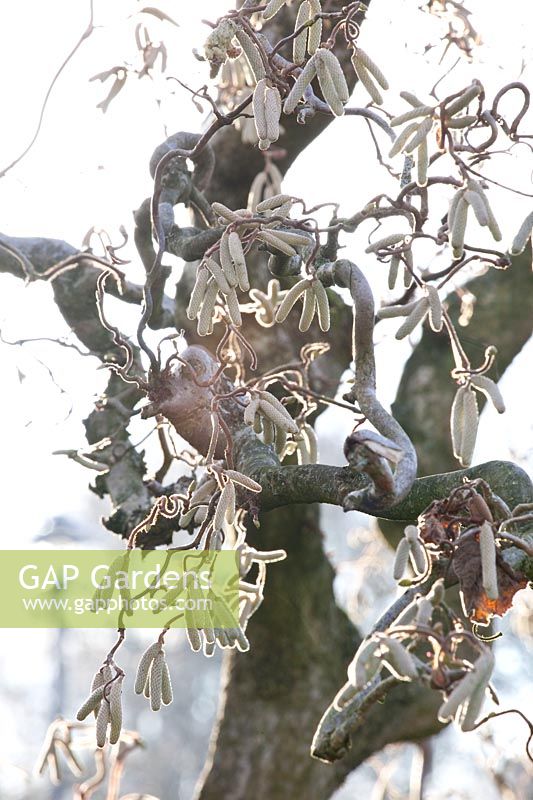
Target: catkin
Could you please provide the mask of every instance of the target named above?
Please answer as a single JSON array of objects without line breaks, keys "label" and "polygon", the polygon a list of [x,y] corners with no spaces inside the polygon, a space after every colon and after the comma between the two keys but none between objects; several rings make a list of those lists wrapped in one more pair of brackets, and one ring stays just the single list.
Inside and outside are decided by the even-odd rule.
[{"label": "catkin", "polygon": [[310,58],[295,82],[290,92],[285,101],[283,108],[285,114],[289,114],[293,112],[305,92],[306,88],[310,85],[316,74],[316,54]]},{"label": "catkin", "polygon": [[399,268],[401,260],[399,255],[393,255],[391,259],[389,264],[388,281],[388,288],[392,291],[395,287],[398,275]]},{"label": "catkin", "polygon": [[[293,39],[293,62],[299,66],[305,62],[308,36],[307,28],[305,28]],[[310,14],[310,6],[308,1],[304,0],[300,5],[296,19],[294,31],[296,31],[299,27],[309,20]]]},{"label": "catkin", "polygon": [[101,685],[94,690],[86,701],[82,705],[78,711],[76,716],[77,720],[82,721],[91,713],[102,700],[104,693],[104,685]]},{"label": "catkin", "polygon": [[156,655],[160,652],[161,646],[159,642],[155,642],[146,649],[141,658],[137,670],[134,688],[135,694],[142,694],[146,683],[146,681],[151,664]]},{"label": "catkin", "polygon": [[208,284],[208,285],[200,311],[197,320],[197,329],[200,336],[208,335],[212,326],[213,315],[218,295],[219,287],[217,283],[213,278]]},{"label": "catkin", "polygon": [[397,244],[404,242],[405,238],[405,234],[392,234],[375,242],[370,245],[365,249],[365,253],[374,253]]},{"label": "catkin", "polygon": [[482,88],[479,83],[473,83],[463,94],[449,104],[445,109],[447,115],[451,117],[463,109],[474,99],[480,94]]},{"label": "catkin", "polygon": [[454,456],[459,460],[461,459],[461,452],[464,422],[464,396],[467,391],[467,386],[460,386],[455,394],[451,409],[450,423],[452,443]]},{"label": "catkin", "polygon": [[228,480],[223,489],[217,504],[213,519],[213,526],[215,530],[220,530],[222,527],[225,519],[231,522],[235,514],[235,491],[234,486],[231,480]]},{"label": "catkin", "polygon": [[409,335],[415,328],[427,316],[429,309],[429,301],[427,297],[422,297],[416,304],[405,321],[400,327],[396,333],[395,338],[399,340]]},{"label": "catkin", "polygon": [[510,250],[510,255],[517,255],[523,252],[529,239],[530,239],[533,226],[533,211],[524,220],[513,240]]},{"label": "catkin", "polygon": [[459,189],[454,195],[451,200],[448,212],[447,219],[447,223],[448,231],[451,232],[453,226],[456,213],[460,200],[464,197],[465,189]]},{"label": "catkin", "polygon": [[232,290],[228,283],[221,267],[213,258],[209,257],[204,262],[207,268],[212,275],[218,285],[218,287],[223,294],[226,295]]},{"label": "catkin", "polygon": [[219,255],[221,266],[227,281],[231,287],[236,287],[238,284],[237,278],[229,246],[229,235],[225,231],[220,239]]},{"label": "catkin", "polygon": [[289,432],[295,434],[298,432],[298,428],[296,424],[284,408],[282,412],[271,403],[266,400],[261,399],[259,404],[260,410],[264,416],[272,422],[275,426],[280,427]]},{"label": "catkin", "polygon": [[400,92],[400,97],[405,100],[412,106],[416,108],[420,107],[424,105],[422,101],[417,98],[412,92],[405,91]]},{"label": "catkin", "polygon": [[418,125],[416,131],[403,148],[404,152],[410,154],[426,139],[432,128],[433,124],[433,117],[427,117]]},{"label": "catkin", "polygon": [[498,413],[505,413],[505,402],[497,384],[489,378],[483,375],[471,375],[471,384],[485,395],[489,399],[490,399]]},{"label": "catkin", "polygon": [[384,637],[379,641],[387,648],[388,652],[386,659],[386,663],[390,671],[400,680],[411,680],[416,679],[418,675],[415,662],[411,655],[399,641],[392,637]]},{"label": "catkin", "polygon": [[230,292],[226,297],[226,303],[228,311],[231,321],[235,326],[240,327],[242,324],[242,318],[241,314],[238,300],[236,292],[233,287]]},{"label": "catkin", "polygon": [[463,194],[458,202],[453,219],[453,224],[450,233],[451,233],[450,242],[452,247],[452,251],[454,259],[462,258],[464,250],[464,240],[468,215],[469,206]]},{"label": "catkin", "polygon": [[196,319],[203,301],[209,279],[209,271],[205,266],[201,266],[198,271],[195,283],[190,298],[187,310],[187,315],[188,319],[192,320]]},{"label": "catkin", "polygon": [[429,154],[427,136],[420,144],[417,149],[417,177],[416,182],[419,187],[425,187],[427,184],[427,174],[429,163]]},{"label": "catkin", "polygon": [[151,666],[149,679],[150,681],[149,689],[150,693],[150,706],[153,711],[159,711],[161,707],[162,695],[162,684],[163,668],[165,660],[163,652],[159,652],[153,661]]},{"label": "catkin", "polygon": [[105,746],[107,731],[109,720],[109,703],[106,701],[101,703],[101,704],[96,721],[96,743],[98,748],[102,748]]},{"label": "catkin", "polygon": [[316,300],[316,306],[319,324],[320,329],[324,332],[328,331],[330,327],[330,311],[329,302],[326,291],[321,281],[317,279],[313,284],[313,290]]},{"label": "catkin", "polygon": [[303,302],[302,311],[299,323],[299,329],[302,333],[308,331],[312,323],[315,312],[315,295],[312,289],[310,287],[305,290],[303,297]]},{"label": "catkin", "polygon": [[399,543],[396,550],[393,571],[393,578],[398,581],[402,579],[409,559],[410,549],[409,542],[404,538],[402,538]]},{"label": "catkin", "polygon": [[285,4],[286,0],[270,0],[267,5],[263,12],[263,16],[265,20],[272,18],[282,7]]},{"label": "catkin", "polygon": [[481,559],[482,583],[488,598],[493,600],[498,599],[499,595],[496,561],[496,548],[493,531],[489,522],[485,521],[481,526],[479,533],[479,539]]},{"label": "catkin", "polygon": [[301,434],[306,442],[308,458],[308,463],[315,464],[318,462],[318,440],[314,429],[309,423],[303,423],[301,430]]},{"label": "catkin", "polygon": [[282,238],[275,233],[269,230],[262,230],[258,232],[257,237],[268,245],[284,253],[285,255],[292,256],[296,255],[296,250]]},{"label": "catkin", "polygon": [[468,188],[478,194],[483,202],[484,203],[488,220],[487,225],[495,241],[500,241],[502,237],[501,231],[492,211],[487,195],[479,182],[473,179],[469,179],[468,184]]},{"label": "catkin", "polygon": [[252,426],[254,423],[256,414],[258,410],[259,406],[259,398],[253,398],[247,405],[244,411],[244,420],[245,424]]},{"label": "catkin", "polygon": [[202,647],[202,642],[200,634],[197,628],[186,627],[186,633],[188,641],[193,652],[198,652]]},{"label": "catkin", "polygon": [[235,470],[227,469],[229,470],[225,470],[225,474],[231,481],[240,485],[248,489],[253,492],[257,493],[262,491],[261,485],[248,476],[242,473]]},{"label": "catkin", "polygon": [[309,279],[303,279],[299,281],[289,289],[282,301],[276,313],[276,322],[280,323],[284,322],[293,307],[299,298],[309,286]]},{"label": "catkin", "polygon": [[393,127],[401,125],[405,123],[421,117],[425,117],[433,114],[434,110],[432,106],[421,105],[391,119],[389,124]]},{"label": "catkin", "polygon": [[320,86],[325,100],[336,117],[344,115],[344,103],[349,99],[349,93],[342,69],[335,55],[329,50],[321,48],[315,54],[317,72]]},{"label": "catkin", "polygon": [[376,649],[378,645],[375,639],[369,638],[361,643],[352,661],[349,665],[347,670],[348,680],[351,685],[358,689],[362,689],[376,672],[379,667],[379,660],[374,655]]},{"label": "catkin", "polygon": [[163,665],[161,698],[164,705],[168,705],[172,703],[173,698],[173,694],[170,675],[169,669],[166,660]]},{"label": "catkin", "polygon": [[272,232],[276,237],[276,238],[281,240],[288,244],[295,246],[310,246],[311,240],[308,235],[292,230],[284,230],[276,229]]},{"label": "catkin", "polygon": [[[307,47],[309,53],[314,54],[318,49],[320,47],[322,35],[322,19],[317,19],[308,30]],[[309,4],[309,19],[320,14],[322,10],[320,0],[308,0]]]},{"label": "catkin", "polygon": [[438,713],[438,719],[443,722],[447,722],[454,717],[461,704],[472,694],[479,682],[479,677],[474,669],[463,677],[454,688],[449,696],[446,700],[440,707]]},{"label": "catkin", "polygon": [[384,306],[378,309],[376,313],[377,318],[380,319],[394,318],[402,316],[408,316],[414,309],[418,305],[418,301],[412,301],[403,305],[398,305]]},{"label": "catkin", "polygon": [[463,397],[463,430],[461,442],[461,455],[460,460],[463,466],[470,466],[475,446],[479,419],[478,407],[475,394],[469,386]]},{"label": "catkin", "polygon": [[110,729],[109,740],[110,744],[115,744],[119,740],[122,727],[122,707],[121,700],[123,676],[119,675],[115,680],[111,686],[109,694],[109,705]]},{"label": "catkin", "polygon": [[401,152],[404,148],[407,142],[419,127],[418,123],[414,122],[405,127],[395,140],[389,152],[389,157],[392,158]]},{"label": "catkin", "polygon": [[442,304],[439,297],[438,291],[433,285],[427,285],[426,287],[429,305],[429,318],[430,326],[434,332],[439,332],[442,330],[443,322],[443,313]]},{"label": "catkin", "polygon": [[265,79],[261,79],[257,84],[253,93],[252,104],[257,135],[260,141],[268,138],[265,110],[265,96],[267,88],[267,83]]},{"label": "catkin", "polygon": [[281,207],[288,202],[292,200],[291,196],[286,194],[276,194],[271,197],[264,200],[257,204],[256,208],[258,212],[262,213],[268,210],[272,210]]},{"label": "catkin", "polygon": [[373,101],[377,105],[382,105],[383,101],[383,98],[372,77],[369,71],[362,61],[358,58],[358,51],[356,48],[351,58],[352,64],[355,72],[359,80]]},{"label": "catkin", "polygon": [[465,192],[464,197],[473,210],[479,225],[484,226],[488,226],[488,216],[486,206],[480,195],[476,192],[470,189]]},{"label": "catkin", "polygon": [[365,51],[364,52],[359,46],[357,49],[357,58],[375,79],[382,89],[387,90],[389,89],[389,82],[383,73],[380,69]]},{"label": "catkin", "polygon": [[411,563],[415,571],[419,575],[423,575],[426,573],[428,566],[428,558],[424,547],[420,539],[418,530],[416,526],[411,525],[406,527],[405,532],[405,537],[409,545]]},{"label": "catkin", "polygon": [[240,44],[256,81],[262,80],[265,76],[265,68],[257,46],[243,29],[238,29],[235,35]]}]

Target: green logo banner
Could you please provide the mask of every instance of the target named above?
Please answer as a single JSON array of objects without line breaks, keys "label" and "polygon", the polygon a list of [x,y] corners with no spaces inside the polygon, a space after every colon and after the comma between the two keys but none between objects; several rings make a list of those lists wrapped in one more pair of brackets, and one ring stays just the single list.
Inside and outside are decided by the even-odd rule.
[{"label": "green logo banner", "polygon": [[237,554],[233,551],[208,551],[134,550],[121,552],[105,550],[6,550],[1,552],[0,627],[7,628],[217,628],[233,628],[238,626],[238,588],[239,576]]}]

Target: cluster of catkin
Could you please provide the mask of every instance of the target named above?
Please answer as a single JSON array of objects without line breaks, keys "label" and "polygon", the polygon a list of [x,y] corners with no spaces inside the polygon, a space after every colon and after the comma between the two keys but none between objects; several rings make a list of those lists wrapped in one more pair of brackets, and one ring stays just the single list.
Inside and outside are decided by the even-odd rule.
[{"label": "cluster of catkin", "polygon": [[186,633],[189,644],[193,652],[198,652],[203,649],[204,656],[210,657],[214,655],[217,646],[222,649],[232,649],[236,648],[241,652],[247,652],[250,648],[249,642],[242,627],[238,626],[229,628],[212,627],[198,628],[192,626],[186,627]]},{"label": "cluster of catkin", "polygon": [[159,711],[162,704],[169,705],[173,699],[172,688],[169,669],[161,642],[159,640],[147,648],[141,658],[137,670],[134,689],[136,694],[141,694],[150,699],[150,706],[153,711]]},{"label": "cluster of catkin", "polygon": [[424,544],[420,538],[418,528],[413,525],[407,525],[404,531],[404,536],[400,541],[396,550],[393,571],[393,576],[395,580],[402,581],[409,561],[418,580],[426,576],[430,565],[430,561]]},{"label": "cluster of catkin", "polygon": [[244,412],[244,423],[253,427],[255,433],[262,434],[264,444],[274,444],[277,452],[281,453],[285,446],[288,434],[298,434],[298,426],[282,403],[273,395],[267,391],[253,390],[249,401]]},{"label": "cluster of catkin", "polygon": [[384,101],[378,86],[385,90],[389,90],[389,84],[387,79],[381,70],[370,57],[370,56],[358,46],[354,48],[351,59],[354,70],[361,84],[365,89],[374,103],[380,106]]},{"label": "cluster of catkin", "polygon": [[256,203],[255,214],[247,209],[232,210],[220,203],[213,203],[213,209],[223,223],[227,226],[216,248],[203,259],[198,271],[187,309],[188,319],[197,319],[199,336],[211,335],[216,315],[216,308],[221,299],[233,324],[238,327],[243,323],[236,289],[247,293],[250,289],[245,252],[253,243],[264,244],[268,249],[291,257],[297,255],[299,249],[308,248],[312,242],[310,233],[290,227],[289,219],[282,227],[283,220],[290,212],[293,201],[289,195],[277,194]]},{"label": "cluster of catkin", "polygon": [[385,667],[397,678],[404,681],[414,680],[418,677],[417,660],[402,643],[399,639],[390,634],[376,633],[364,640],[361,644],[348,668],[348,681],[357,691],[363,688]]},{"label": "cluster of catkin", "polygon": [[486,396],[492,403],[498,413],[503,413],[505,409],[505,404],[497,384],[485,375],[471,374],[463,385],[459,386],[455,395],[451,410],[450,423],[453,451],[455,456],[463,467],[470,466],[475,446],[479,421],[479,411],[475,390]]},{"label": "cluster of catkin", "polygon": [[494,656],[488,647],[483,647],[482,651],[470,669],[456,684],[447,698],[440,707],[438,713],[438,719],[444,723],[454,718],[463,731],[470,731],[474,729],[485,699],[487,689],[494,666]]},{"label": "cluster of catkin", "polygon": [[399,340],[411,334],[419,324],[428,318],[432,331],[441,332],[443,325],[443,308],[437,288],[427,283],[424,287],[424,296],[407,304],[386,306],[377,311],[378,319],[401,317],[407,317],[403,323],[394,336]]},{"label": "cluster of catkin", "polygon": [[187,315],[190,320],[197,319],[199,335],[204,336],[212,333],[214,320],[215,308],[220,294],[222,294],[231,320],[235,325],[240,326],[242,321],[236,290],[237,285],[241,291],[248,291],[250,287],[245,257],[243,247],[238,234],[234,230],[230,233],[224,232],[220,241],[218,263],[213,256],[206,256],[199,268],[187,310]]},{"label": "cluster of catkin", "polygon": [[458,190],[452,199],[448,213],[447,222],[450,242],[454,259],[459,259],[463,257],[465,236],[469,210],[472,209],[480,226],[488,228],[496,242],[502,239],[501,231],[490,206],[487,196],[479,182],[473,179],[468,179],[466,186]]},{"label": "cluster of catkin", "polygon": [[109,744],[115,744],[119,740],[122,727],[122,705],[121,701],[123,674],[121,670],[113,669],[109,663],[105,663],[95,675],[92,682],[90,695],[77,712],[77,720],[82,721],[93,711],[96,718],[96,739],[97,747],[101,748],[105,745],[109,727]]},{"label": "cluster of catkin", "polygon": [[314,52],[301,71],[291,89],[283,105],[283,111],[287,114],[291,114],[295,109],[313,80],[317,76],[324,99],[335,116],[342,116],[344,112],[344,104],[349,100],[349,91],[342,68],[336,56],[328,48],[322,47]]},{"label": "cluster of catkin", "polygon": [[[397,137],[389,153],[391,158],[401,153],[410,155],[416,152],[417,172],[416,184],[422,187],[427,185],[427,174],[429,163],[428,137],[432,130],[435,122],[441,120],[441,108],[426,104],[411,93],[404,91],[399,94],[411,107],[411,109],[391,119],[391,126],[395,127],[407,123],[405,127]],[[456,115],[463,110],[481,93],[482,87],[478,82],[474,82],[456,98],[444,106],[443,110],[444,124],[447,129],[458,129],[467,127],[476,122],[477,117],[472,115],[457,117]]]},{"label": "cluster of catkin", "polygon": [[285,320],[298,300],[302,298],[303,302],[299,325],[300,332],[308,331],[316,315],[321,330],[327,332],[330,327],[330,311],[328,297],[325,289],[319,278],[303,278],[291,287],[286,293],[276,312],[276,322],[281,323]]},{"label": "cluster of catkin", "polygon": [[413,270],[412,237],[410,233],[406,234],[398,233],[396,234],[390,234],[374,242],[366,248],[365,253],[374,253],[381,259],[390,255],[388,281],[388,286],[390,290],[394,289],[397,283],[400,266],[403,262],[403,284],[405,289],[409,289],[413,282]]}]

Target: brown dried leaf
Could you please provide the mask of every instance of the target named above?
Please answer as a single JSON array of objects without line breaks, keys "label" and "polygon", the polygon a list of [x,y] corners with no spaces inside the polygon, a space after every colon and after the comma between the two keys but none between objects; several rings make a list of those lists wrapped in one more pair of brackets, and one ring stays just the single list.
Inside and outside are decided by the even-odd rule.
[{"label": "brown dried leaf", "polygon": [[471,621],[481,625],[488,625],[493,616],[503,616],[511,606],[514,594],[527,586],[527,579],[517,573],[513,574],[508,567],[505,571],[498,563],[497,568],[499,595],[498,599],[492,600],[487,597],[482,585],[481,557],[478,539],[470,536],[459,539],[453,562],[453,568],[460,584],[463,605],[464,611]]}]

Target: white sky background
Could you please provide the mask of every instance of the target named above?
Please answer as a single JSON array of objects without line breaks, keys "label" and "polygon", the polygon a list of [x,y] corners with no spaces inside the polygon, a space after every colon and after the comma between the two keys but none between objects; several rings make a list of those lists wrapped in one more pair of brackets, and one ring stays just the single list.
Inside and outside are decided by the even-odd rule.
[{"label": "white sky background", "polygon": [[[7,234],[57,237],[78,247],[90,226],[102,226],[117,240],[121,223],[131,230],[132,212],[152,190],[147,164],[154,147],[175,130],[200,130],[203,119],[176,83],[154,85],[151,81],[132,79],[104,116],[96,107],[111,85],[87,81],[91,76],[124,61],[138,64],[133,36],[135,21],[125,18],[148,3],[95,0],[96,24],[102,26],[85,42],[54,88],[40,135],[30,154],[0,182],[1,230]],[[88,471],[62,457],[49,455],[54,449],[79,447],[84,441],[81,420],[90,412],[95,396],[104,389],[107,378],[92,359],[80,359],[77,354],[52,345],[38,344],[17,348],[0,345],[3,379],[0,400],[0,440],[3,446],[3,547],[28,546],[46,517],[56,514],[86,513]],[[0,129],[0,168],[17,156],[32,136],[43,96],[54,73],[88,22],[88,3],[77,0],[32,0],[2,5],[3,36],[0,65],[3,123]],[[286,178],[285,190],[304,197],[309,205],[330,200],[341,202],[341,213],[352,214],[378,192],[398,190],[384,169],[374,164],[373,147],[363,120],[354,117],[337,120],[298,160]],[[442,51],[439,47],[424,56],[424,45],[437,42],[445,31],[441,22],[420,12],[416,0],[397,2],[373,1],[360,41],[388,75],[391,85],[384,107],[397,114],[406,109],[397,92],[408,88],[424,99],[438,77],[458,58],[453,48],[439,70],[434,66]],[[504,7],[479,0],[466,2],[484,44],[477,49],[474,66],[463,61],[442,84],[442,97],[480,77],[490,98],[503,83],[521,78],[531,85],[533,48],[528,21],[529,5],[517,0],[507,0]],[[153,39],[164,38],[169,51],[168,75],[179,75],[196,88],[206,82],[208,69],[191,55],[192,46],[200,48],[208,30],[199,18],[214,18],[232,3],[209,0],[188,3],[178,0],[161,6],[180,23],[180,29],[144,16]],[[523,379],[518,384],[510,369],[502,385],[509,412],[501,417],[488,408],[484,413],[475,461],[511,457],[524,463],[531,450],[531,419]],[[68,335],[68,331],[52,301],[50,287],[40,283],[24,288],[21,282],[4,275],[0,276],[0,326],[6,338]],[[379,385],[385,402],[391,402],[409,344],[383,341],[383,331],[397,327],[381,325],[378,334]],[[530,192],[533,162],[524,147],[517,147],[512,156],[501,156],[486,173]],[[490,190],[490,198],[508,243],[533,202],[506,192]],[[385,289],[385,268],[362,256],[370,226],[346,251],[364,265],[378,295]],[[139,309],[119,310],[119,303],[108,304],[123,326],[133,328]],[[75,410],[65,422],[70,402],[51,382],[36,356],[48,365],[72,402]],[[522,375],[531,375],[531,346],[516,359]],[[128,277],[139,282],[143,276],[131,250],[133,261],[127,268]],[[357,88],[350,104],[367,104],[363,91]],[[330,445],[327,459],[342,461],[340,443],[336,454]],[[318,426],[326,432],[332,428],[325,414]],[[338,443],[351,427],[348,417]],[[386,153],[388,139],[377,133]],[[314,166],[318,161],[320,179],[314,180]],[[450,196],[443,194],[441,216]],[[163,100],[159,110],[154,98],[159,93]],[[146,428],[135,428],[141,438]]]}]

